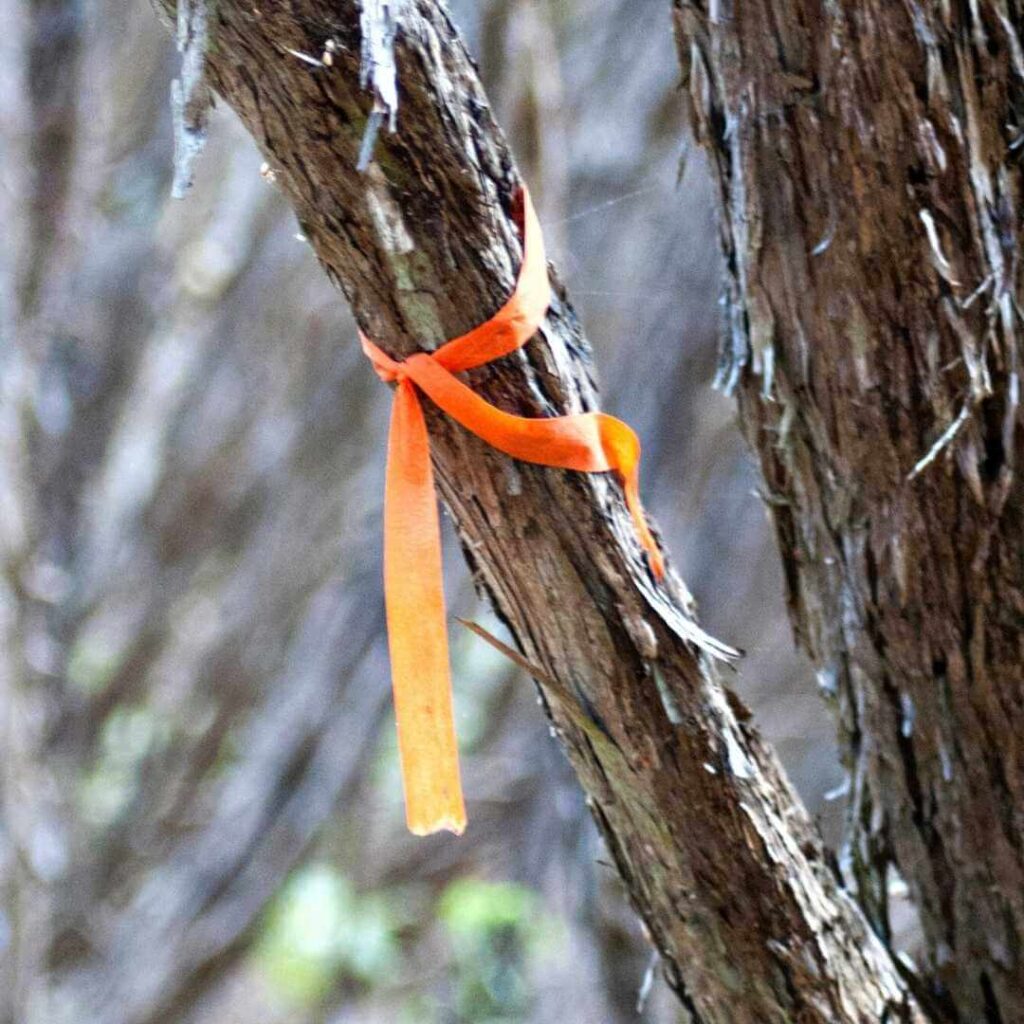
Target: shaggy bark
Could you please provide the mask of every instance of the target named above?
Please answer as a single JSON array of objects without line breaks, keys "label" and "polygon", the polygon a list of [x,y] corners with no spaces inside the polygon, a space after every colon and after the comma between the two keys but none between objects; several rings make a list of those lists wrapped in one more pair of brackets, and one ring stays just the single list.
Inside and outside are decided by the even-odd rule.
[{"label": "shaggy bark", "polygon": [[[817,837],[768,750],[688,641],[693,634],[682,585],[657,588],[646,571],[617,488],[604,477],[560,473],[509,462],[437,415],[429,415],[440,485],[472,568],[527,656],[552,682],[541,687],[558,734],[583,784],[634,902],[650,928],[673,985],[698,1019],[706,1021],[868,1021],[921,1019],[888,956],[837,884]],[[486,318],[502,301],[513,283],[519,248],[507,209],[517,174],[459,38],[440,5],[424,0],[404,6],[396,47],[399,105],[396,133],[381,129],[366,173],[356,170],[375,100],[360,89],[360,4],[303,2],[255,7],[222,0],[212,14],[208,66],[211,84],[235,108],[256,139],[326,270],[345,292],[366,332],[398,356],[432,346]],[[468,376],[476,390],[505,408],[532,416],[594,406],[586,342],[558,284],[544,331],[525,350]]]},{"label": "shaggy bark", "polygon": [[743,430],[759,456],[783,560],[795,635],[817,664],[822,689],[835,700],[850,778],[848,865],[862,904],[881,936],[888,935],[886,888],[894,867],[903,874],[921,911],[932,989],[952,1017],[967,1022],[1024,1021],[1024,562],[1021,557],[1024,490],[1016,465],[1022,430],[1019,399],[1021,164],[1024,64],[1018,1],[755,0],[745,3],[677,0],[680,50],[698,134],[711,157],[720,190],[722,240],[728,264],[728,329],[720,380],[738,393]]}]

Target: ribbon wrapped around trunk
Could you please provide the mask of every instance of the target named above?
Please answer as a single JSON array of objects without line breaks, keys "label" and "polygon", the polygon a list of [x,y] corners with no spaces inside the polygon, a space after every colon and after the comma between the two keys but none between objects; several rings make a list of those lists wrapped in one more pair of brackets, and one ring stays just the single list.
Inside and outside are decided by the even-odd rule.
[{"label": "ribbon wrapped around trunk", "polygon": [[396,383],[388,446],[384,517],[384,583],[389,646],[407,822],[411,832],[425,835],[445,828],[460,835],[466,824],[453,717],[439,523],[427,429],[420,400],[420,392],[468,430],[502,452],[522,461],[584,472],[616,472],[639,539],[657,579],[665,574],[662,556],[646,522],[639,497],[640,440],[627,424],[609,415],[595,412],[546,418],[519,417],[502,411],[481,398],[454,375],[512,353],[531,339],[541,325],[551,300],[542,233],[526,189],[517,196],[523,240],[523,259],[514,293],[491,319],[430,353],[420,352],[400,361],[393,359],[361,333],[362,347],[382,381]]}]

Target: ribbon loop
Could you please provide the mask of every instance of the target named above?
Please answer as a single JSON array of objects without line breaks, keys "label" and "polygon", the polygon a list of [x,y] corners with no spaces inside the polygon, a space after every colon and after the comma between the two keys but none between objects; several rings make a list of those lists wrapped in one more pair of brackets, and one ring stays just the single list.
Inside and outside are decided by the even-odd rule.
[{"label": "ribbon loop", "polygon": [[361,343],[377,374],[386,383],[397,382],[389,436],[384,519],[385,602],[407,822],[412,832],[425,835],[446,828],[460,835],[466,825],[453,718],[441,560],[440,532],[429,447],[429,438],[417,390],[422,391],[444,412],[495,448],[521,461],[586,472],[616,472],[637,533],[656,579],[664,578],[664,560],[647,524],[639,497],[640,440],[626,423],[604,413],[587,413],[545,418],[519,417],[492,406],[453,375],[511,353],[529,341],[542,323],[549,304],[550,292],[541,230],[526,189],[517,196],[521,201],[524,255],[515,290],[503,307],[489,320],[431,353],[418,353],[402,361],[394,360],[361,333]]}]

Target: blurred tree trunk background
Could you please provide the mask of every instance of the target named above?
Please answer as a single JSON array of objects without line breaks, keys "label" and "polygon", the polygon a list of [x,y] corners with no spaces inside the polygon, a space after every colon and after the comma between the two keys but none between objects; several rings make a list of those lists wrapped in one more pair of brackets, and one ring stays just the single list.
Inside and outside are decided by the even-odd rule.
[{"label": "blurred tree trunk background", "polygon": [[[231,115],[219,108],[187,202],[171,202],[170,82],[178,64],[147,3],[0,0],[0,198],[9,240],[0,258],[0,712],[4,775],[0,847],[0,1019],[11,1024],[291,1022],[637,1020],[660,1022],[687,1019],[650,968],[653,962],[528,680],[468,635],[455,643],[456,687],[473,827],[462,840],[413,840],[403,833],[391,727],[378,552],[387,394],[363,362],[349,313],[323,276],[281,196],[260,177],[260,157]],[[925,691],[937,681],[959,702],[985,645],[973,624],[937,653],[923,645],[909,674],[867,678],[864,636],[888,659],[895,643],[862,601],[840,616],[841,597],[878,585],[871,537],[892,538],[848,480],[865,476],[868,448],[823,476],[844,512],[806,510],[805,489],[823,466],[766,441],[766,426],[813,449],[792,390],[800,338],[756,333],[765,309],[810,278],[784,279],[778,251],[751,310],[747,279],[730,263],[729,313],[750,315],[731,337],[745,427],[765,466],[766,489],[745,454],[731,403],[713,391],[722,274],[712,207],[725,196],[727,252],[743,267],[749,251],[728,232],[749,217],[736,195],[756,161],[736,165],[718,114],[743,95],[717,66],[706,28],[722,11],[683,5],[684,54],[714,174],[689,144],[667,4],[606,0],[468,0],[452,5],[535,195],[549,246],[596,344],[607,409],[627,417],[645,441],[644,494],[699,601],[706,627],[747,650],[739,687],[828,835],[837,836],[836,810],[824,798],[844,780],[810,671],[791,649],[780,573],[763,511],[767,503],[784,547],[791,610],[827,691],[838,692],[848,738],[889,737],[880,754],[853,750],[853,873],[873,888],[863,894],[883,933],[900,943],[886,863],[934,865],[936,881],[911,882],[926,907],[970,904],[989,876],[960,891],[942,873],[951,837],[932,822],[945,776],[972,778]],[[982,538],[1011,559],[1012,496],[987,506],[1004,476],[948,473],[933,465],[946,496],[902,490],[900,537],[914,535],[926,508],[965,508],[964,577],[986,587]],[[971,352],[943,332],[919,358],[938,375],[959,355],[946,399],[928,389],[894,421],[896,479],[909,472],[953,412]],[[938,202],[912,225],[929,296],[940,295],[932,239],[971,293],[991,266],[958,265]],[[819,358],[877,383],[856,393],[884,406],[887,353],[866,328]],[[794,233],[779,208],[773,226],[803,257],[850,223],[838,207]],[[817,77],[785,66],[778,109],[812,118]],[[1004,981],[946,978],[970,1011],[1006,999]],[[446,582],[454,610],[482,617],[454,556]],[[885,749],[931,781],[915,796],[903,784],[882,800],[894,764]],[[1002,397],[964,431],[1016,422]],[[1011,977],[1018,942],[1012,912],[997,943]],[[964,616],[976,598],[966,583],[942,599]],[[1006,398],[1011,368],[991,366],[988,386]],[[903,541],[903,587],[924,562]],[[783,122],[739,104],[736,124]],[[939,967],[945,958],[932,912],[929,953]],[[832,313],[802,320],[815,343]],[[839,273],[839,244],[819,254]],[[875,160],[852,151],[849,173]],[[812,440],[842,420],[838,405]],[[762,126],[760,159],[776,139]],[[988,293],[968,315],[996,307]]]}]

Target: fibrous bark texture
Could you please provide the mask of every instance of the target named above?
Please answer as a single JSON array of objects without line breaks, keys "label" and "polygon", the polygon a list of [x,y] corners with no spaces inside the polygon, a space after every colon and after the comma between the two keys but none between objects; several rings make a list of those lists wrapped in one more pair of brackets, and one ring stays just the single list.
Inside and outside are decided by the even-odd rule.
[{"label": "fibrous bark texture", "polygon": [[[617,486],[607,479],[513,464],[438,416],[430,415],[438,476],[470,564],[530,661],[550,682],[541,687],[556,730],[584,786],[634,903],[648,924],[674,986],[698,1020],[722,1022],[920,1020],[888,956],[838,885],[809,823],[774,760],[693,646],[687,596],[677,580],[665,589],[653,584],[638,549]],[[482,321],[502,303],[514,279],[519,247],[508,209],[518,179],[461,42],[441,5],[423,0],[402,7],[395,52],[399,106],[394,134],[381,127],[366,172],[357,170],[376,100],[360,88],[360,4],[304,2],[258,6],[222,0],[211,13],[207,69],[212,86],[233,106],[256,139],[327,272],[345,290],[366,333],[397,356],[432,346]],[[591,407],[596,400],[584,338],[561,289],[557,285],[545,329],[524,351],[467,376],[478,392],[508,410],[533,416]]]},{"label": "fibrous bark texture", "polygon": [[1021,166],[1024,60],[1021,5],[1014,0],[901,0],[677,1],[680,49],[697,132],[711,156],[720,191],[722,239],[728,265],[728,329],[720,380],[738,393],[743,429],[760,460],[785,569],[789,604],[797,639],[815,661],[823,690],[835,700],[850,777],[848,868],[875,928],[887,936],[886,888],[895,868],[906,880],[922,914],[932,994],[952,1017],[967,1022],[1024,1021],[1024,559],[1024,490],[1016,464],[1022,429],[1019,401]]}]

